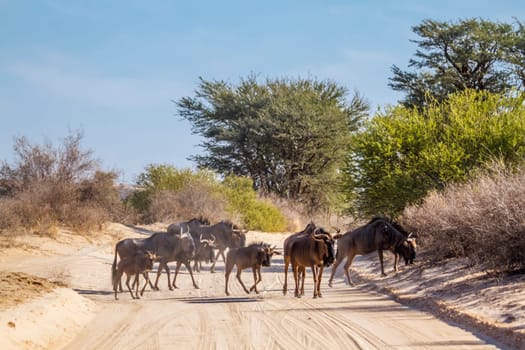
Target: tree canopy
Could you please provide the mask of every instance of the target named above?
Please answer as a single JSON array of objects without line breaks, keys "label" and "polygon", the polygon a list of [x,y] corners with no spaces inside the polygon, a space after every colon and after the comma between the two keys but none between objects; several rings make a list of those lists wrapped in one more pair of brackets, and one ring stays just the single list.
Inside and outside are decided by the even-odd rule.
[{"label": "tree canopy", "polygon": [[193,132],[205,138],[201,145],[205,154],[191,157],[199,167],[211,169],[222,175],[232,174],[250,177],[253,181],[255,189],[262,193],[274,193],[285,198],[302,201],[310,208],[326,208],[334,199],[339,168],[343,163],[351,138],[351,133],[356,131],[369,107],[357,93],[347,102],[347,90],[331,81],[321,81],[314,79],[269,79],[260,84],[252,74],[235,86],[222,81],[208,81],[201,79],[194,97],[185,97],[176,102],[179,115],[192,123]]},{"label": "tree canopy", "polygon": [[473,89],[497,93],[501,93],[513,88],[523,90],[525,79],[525,31],[520,21],[515,24],[497,23],[480,19],[467,19],[456,22],[444,22],[427,19],[419,25],[413,27],[413,31],[422,39],[412,41],[419,45],[414,57],[408,64],[412,71],[406,71],[396,66],[392,66],[393,77],[390,78],[389,86],[395,90],[405,92],[406,96],[402,102],[408,106],[423,106],[429,97],[442,102],[451,93],[468,89]]},{"label": "tree canopy", "polygon": [[471,177],[473,173],[495,159],[501,160],[506,164],[519,164],[525,155],[525,108],[522,97],[513,97],[476,90],[467,90],[452,95],[443,102],[434,101],[422,109],[399,106],[378,114],[368,122],[352,143],[345,170],[345,191],[351,207],[358,215],[374,215],[381,213],[395,216],[401,212],[407,204],[418,203],[431,189],[443,189],[446,183],[462,181]]}]

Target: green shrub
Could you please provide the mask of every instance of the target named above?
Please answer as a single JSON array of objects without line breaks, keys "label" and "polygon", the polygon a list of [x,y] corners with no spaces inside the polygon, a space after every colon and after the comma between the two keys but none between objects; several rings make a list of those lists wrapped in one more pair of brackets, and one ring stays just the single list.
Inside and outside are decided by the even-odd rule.
[{"label": "green shrub", "polygon": [[270,203],[264,202],[256,197],[257,195],[253,188],[252,180],[248,178],[235,176],[227,176],[223,183],[226,188],[228,203],[228,210],[232,213],[238,213],[246,228],[253,230],[259,230],[269,232],[274,232],[286,230],[286,220],[284,216],[278,208]]},{"label": "green shrub", "polygon": [[378,114],[368,122],[363,130],[355,137],[345,170],[344,190],[354,213],[363,216],[374,215],[382,213],[394,216],[400,214],[406,205],[418,203],[431,190],[442,190],[448,183],[468,180],[479,167],[483,167],[487,161],[495,157],[501,158],[506,164],[515,164],[525,157],[525,107],[522,97],[512,97],[484,92],[467,90],[450,96],[444,103],[431,103],[420,111],[399,106]]}]

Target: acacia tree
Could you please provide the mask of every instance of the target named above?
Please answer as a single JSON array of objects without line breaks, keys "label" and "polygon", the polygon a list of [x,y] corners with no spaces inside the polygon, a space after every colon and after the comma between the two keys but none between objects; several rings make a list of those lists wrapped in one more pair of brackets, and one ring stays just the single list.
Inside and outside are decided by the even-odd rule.
[{"label": "acacia tree", "polygon": [[274,193],[285,198],[302,201],[312,210],[327,208],[334,200],[338,178],[338,170],[344,160],[352,132],[356,130],[369,107],[356,92],[349,103],[346,99],[347,90],[331,81],[320,81],[313,79],[268,79],[262,84],[258,82],[253,74],[235,86],[222,81],[200,81],[195,97],[185,97],[176,102],[179,115],[192,123],[193,132],[205,138],[201,145],[205,154],[190,157],[201,167],[209,168],[223,175],[232,174],[251,177],[256,190],[262,193]]},{"label": "acacia tree", "polygon": [[443,22],[427,19],[417,26],[413,27],[413,31],[422,39],[412,41],[418,45],[414,58],[410,60],[408,66],[415,70],[409,71],[403,70],[396,66],[392,66],[393,77],[391,77],[389,85],[392,89],[406,93],[403,105],[423,107],[430,95],[433,100],[443,101],[451,93],[468,89],[473,89],[501,93],[511,88],[523,89],[525,62],[525,32],[521,23],[517,22],[517,28],[510,24],[493,22],[479,19],[468,19],[455,22]]}]

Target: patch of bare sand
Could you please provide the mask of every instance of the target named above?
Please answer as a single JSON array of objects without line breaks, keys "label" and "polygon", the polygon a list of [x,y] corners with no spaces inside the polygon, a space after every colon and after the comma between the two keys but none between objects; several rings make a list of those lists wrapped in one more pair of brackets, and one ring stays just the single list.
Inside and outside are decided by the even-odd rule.
[{"label": "patch of bare sand", "polygon": [[41,296],[28,299],[21,303],[0,311],[0,348],[4,350],[15,349],[56,349],[62,347],[72,340],[78,333],[95,315],[96,305],[90,300],[81,296],[71,289],[59,288],[43,294],[36,293]]},{"label": "patch of bare sand", "polygon": [[[0,249],[0,349],[54,349],[62,347],[73,339],[84,326],[94,317],[97,308],[96,303],[69,288],[64,288],[77,281],[82,275],[76,271],[70,262],[72,256],[81,263],[82,252],[102,251],[106,253],[112,251],[113,243],[124,237],[140,236],[136,229],[110,222],[100,231],[81,235],[62,229],[51,235],[38,235],[30,234],[8,235]],[[142,228],[146,232],[150,228]]]},{"label": "patch of bare sand", "polygon": [[[386,277],[381,277],[379,261],[376,252],[368,255],[355,258],[350,272],[355,283],[362,288],[388,294],[401,303],[427,311],[447,321],[452,322],[494,339],[515,349],[525,349],[525,275],[512,275],[496,278],[469,266],[466,259],[454,259],[438,265],[427,262],[422,255],[414,265],[402,266],[397,274],[392,271],[393,258],[389,252],[385,254],[385,267]],[[346,283],[341,265],[336,274],[340,283]]]}]

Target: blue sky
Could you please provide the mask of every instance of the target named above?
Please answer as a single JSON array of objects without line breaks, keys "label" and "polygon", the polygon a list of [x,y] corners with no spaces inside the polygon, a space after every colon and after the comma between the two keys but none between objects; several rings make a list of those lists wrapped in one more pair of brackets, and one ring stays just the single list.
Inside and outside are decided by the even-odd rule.
[{"label": "blue sky", "polygon": [[291,77],[312,77],[332,80],[365,97],[373,108],[395,103],[402,96],[387,87],[393,64],[405,69],[417,46],[409,41],[417,38],[410,29],[426,18],[449,21],[475,17],[510,23],[516,18],[525,21],[525,2],[513,0],[486,1],[482,0],[428,1],[421,0],[375,1],[247,1],[152,1],[0,0],[0,159],[11,161],[14,136],[27,136],[34,144],[50,140],[56,145],[72,130],[84,130],[83,148],[93,150],[105,170],[119,170],[122,182],[133,182],[148,164],[168,163],[180,168],[195,166],[186,157],[200,152],[198,136],[192,135],[190,125],[175,115],[176,111],[173,101],[185,96],[193,96],[199,77],[209,80],[225,80],[233,84],[252,73],[264,78]]}]

